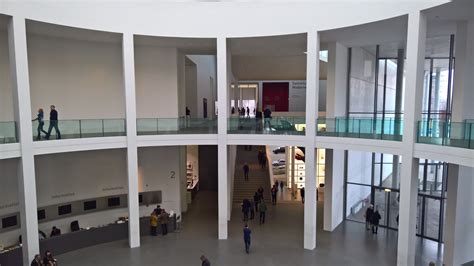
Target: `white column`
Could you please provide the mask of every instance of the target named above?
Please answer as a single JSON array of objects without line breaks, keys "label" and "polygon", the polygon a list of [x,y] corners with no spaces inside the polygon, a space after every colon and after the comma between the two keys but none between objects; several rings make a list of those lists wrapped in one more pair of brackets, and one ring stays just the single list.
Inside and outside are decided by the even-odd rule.
[{"label": "white column", "polygon": [[474,20],[464,22],[458,22],[455,38],[455,58],[456,56],[455,65],[454,79],[453,98],[453,121],[457,122],[461,122],[465,119],[474,119],[474,109],[472,105],[474,101],[474,90],[472,86],[474,83],[474,51],[472,47],[474,47]]},{"label": "white column", "polygon": [[[323,227],[325,231],[333,231],[343,220],[344,188],[344,163],[345,161],[344,150],[326,149],[325,174],[324,203],[324,225]],[[328,45],[327,87],[326,102],[326,117],[332,118],[335,117],[342,117],[346,116],[348,61],[348,48],[337,42],[333,42]]]},{"label": "white column", "polygon": [[403,95],[405,107],[404,112],[404,128],[402,146],[402,157],[403,163],[401,168],[399,222],[397,263],[400,265],[415,265],[416,218],[419,159],[413,157],[414,142],[416,141],[417,127],[417,122],[421,117],[421,112],[423,89],[423,80],[426,34],[426,16],[418,11],[417,11],[409,14],[408,20],[407,41],[406,80],[406,93]]},{"label": "white column", "polygon": [[474,191],[474,168],[450,164],[448,169],[447,200],[445,229],[444,260],[444,264],[449,266],[454,265],[460,265],[469,262],[474,261],[474,254],[473,250],[474,244],[474,210],[472,206],[474,206],[474,194],[471,192]]},{"label": "white column", "polygon": [[304,217],[304,249],[314,250],[316,246],[316,219],[317,213],[316,190],[316,175],[315,166],[316,168],[315,150],[316,122],[318,111],[319,77],[319,46],[320,44],[319,35],[315,30],[307,33],[307,62],[306,85],[306,124],[305,147],[305,194]]},{"label": "white column", "polygon": [[137,147],[136,111],[135,77],[134,56],[134,41],[133,34],[129,33],[124,33],[123,36],[122,48],[123,64],[123,70],[125,94],[126,117],[127,143],[127,163],[128,189],[129,239],[129,247],[134,248],[140,246],[140,230],[139,213],[138,190],[138,170]]},{"label": "white column", "polygon": [[8,30],[10,60],[15,110],[15,116],[20,144],[21,153],[21,157],[18,178],[22,243],[23,265],[29,265],[35,254],[39,254],[37,205],[34,153],[31,116],[31,107],[29,79],[27,49],[26,30],[25,18],[15,16],[9,21]]},{"label": "white column", "polygon": [[227,53],[226,37],[219,37],[217,40],[217,82],[218,88],[217,92],[218,100],[218,156],[218,164],[218,235],[219,239],[227,239],[228,235],[228,187],[227,164],[227,145],[226,141],[227,127]]}]

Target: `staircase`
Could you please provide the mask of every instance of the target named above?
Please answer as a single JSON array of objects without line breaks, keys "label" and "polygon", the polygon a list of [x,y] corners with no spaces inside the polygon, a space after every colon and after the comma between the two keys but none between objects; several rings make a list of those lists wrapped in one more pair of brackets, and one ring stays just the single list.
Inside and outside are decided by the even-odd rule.
[{"label": "staircase", "polygon": [[[270,184],[270,180],[267,161],[267,168],[261,169],[258,163],[258,150],[261,149],[265,151],[265,146],[252,146],[252,150],[245,150],[243,146],[238,146],[237,151],[234,184],[233,203],[241,203],[243,199],[253,200],[254,194],[261,185],[264,190],[264,198],[267,203],[271,202]],[[250,168],[248,181],[244,180],[243,166],[246,161]]]}]

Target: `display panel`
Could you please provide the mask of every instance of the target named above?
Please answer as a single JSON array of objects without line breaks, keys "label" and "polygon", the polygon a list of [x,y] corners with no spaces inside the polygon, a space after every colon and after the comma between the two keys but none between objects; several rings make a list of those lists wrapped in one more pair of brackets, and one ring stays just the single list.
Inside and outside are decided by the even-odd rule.
[{"label": "display panel", "polygon": [[120,204],[120,199],[119,197],[115,197],[113,198],[109,198],[108,201],[108,207],[110,207],[119,206]]},{"label": "display panel", "polygon": [[85,212],[87,210],[91,210],[96,209],[96,201],[94,200],[90,201],[87,201],[83,203],[84,207]]},{"label": "display panel", "polygon": [[66,205],[60,206],[58,208],[58,215],[63,215],[68,214],[72,212],[72,209],[70,204]]},{"label": "display panel", "polygon": [[5,217],[7,218],[2,218],[2,228],[6,228],[14,226],[16,226],[18,223],[16,214],[15,216]]}]

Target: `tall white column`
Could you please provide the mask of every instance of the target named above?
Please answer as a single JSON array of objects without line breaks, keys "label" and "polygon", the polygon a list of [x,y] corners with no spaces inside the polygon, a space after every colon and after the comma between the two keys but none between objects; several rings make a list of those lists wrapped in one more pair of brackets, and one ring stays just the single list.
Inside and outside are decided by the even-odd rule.
[{"label": "tall white column", "polygon": [[226,37],[217,37],[217,80],[218,112],[218,171],[218,235],[219,239],[227,239],[228,235],[228,191],[227,160],[227,145],[226,141],[227,127],[227,70],[228,67],[227,62],[227,52]]},{"label": "tall white column", "polygon": [[[343,220],[344,188],[344,163],[345,161],[344,150],[326,149],[325,174],[324,203],[324,225],[323,227],[325,231],[333,231]],[[326,117],[332,118],[337,117],[342,117],[346,116],[348,61],[348,48],[337,42],[331,42],[328,46],[327,88],[326,99]]]},{"label": "tall white column", "polygon": [[464,119],[474,119],[474,108],[472,108],[472,104],[474,101],[474,90],[472,86],[474,83],[474,51],[472,47],[474,47],[474,20],[468,21],[458,22],[455,37],[455,66],[454,79],[452,115],[455,122],[460,122]]},{"label": "tall white column", "polygon": [[319,47],[320,43],[319,34],[315,31],[307,32],[307,62],[306,85],[306,124],[305,147],[305,194],[304,217],[304,248],[311,250],[316,249],[316,221],[317,213],[316,190],[316,171],[315,148],[316,122],[318,111],[319,77]]},{"label": "tall white column", "polygon": [[37,207],[36,185],[33,141],[31,115],[31,107],[28,65],[26,31],[26,25],[25,18],[15,16],[10,19],[8,26],[9,49],[10,55],[10,65],[12,77],[15,111],[15,116],[20,144],[21,155],[18,178],[22,243],[23,265],[29,265],[35,254],[39,254]]},{"label": "tall white column", "polygon": [[397,263],[400,265],[415,265],[416,216],[418,185],[418,177],[419,159],[413,157],[414,144],[416,140],[417,130],[417,123],[421,116],[421,111],[423,91],[423,80],[426,34],[426,19],[425,15],[418,11],[409,14],[408,20],[407,41],[406,80],[406,92],[404,96],[403,94],[405,107],[404,116],[404,128],[402,146],[402,155],[403,163],[401,168],[399,222]]},{"label": "tall white column", "polygon": [[137,147],[136,111],[135,77],[134,56],[134,39],[132,33],[124,33],[123,36],[122,48],[123,64],[123,71],[125,95],[127,142],[127,154],[128,198],[128,208],[129,220],[128,224],[129,228],[129,247],[134,248],[140,246],[140,230],[139,213],[138,190],[138,170]]},{"label": "tall white column", "polygon": [[474,206],[474,194],[471,192],[474,191],[474,168],[450,164],[448,170],[447,198],[445,230],[444,260],[444,264],[449,266],[454,265],[460,265],[469,262],[474,261],[474,254],[473,250],[474,244],[474,210],[472,206]]},{"label": "tall white column", "polygon": [[[474,209],[473,211],[474,201],[474,168],[450,164],[448,168],[447,189],[447,198],[444,247],[444,263],[447,265],[459,265],[474,260],[474,253],[471,251],[474,246]],[[468,119],[474,119],[474,108],[471,107],[474,100],[474,91],[471,86],[474,82],[474,52],[472,48],[474,45],[474,20],[464,22],[458,22],[455,37],[455,58],[456,56],[455,66],[453,96],[453,121],[458,122]]]}]

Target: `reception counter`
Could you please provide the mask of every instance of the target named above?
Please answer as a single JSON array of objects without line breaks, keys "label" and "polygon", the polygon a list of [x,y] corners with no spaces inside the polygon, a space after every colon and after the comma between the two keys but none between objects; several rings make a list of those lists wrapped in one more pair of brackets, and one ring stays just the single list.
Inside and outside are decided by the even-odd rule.
[{"label": "reception counter", "polygon": [[[99,244],[120,240],[127,239],[128,237],[128,222],[116,223],[94,228],[80,230],[75,232],[68,233],[50,238],[40,240],[40,251],[42,255],[46,250],[50,250],[54,256],[58,255],[79,249]],[[22,265],[22,248],[19,247],[0,254],[0,265]],[[140,236],[150,235],[150,221],[149,217],[142,217],[140,220]],[[168,232],[172,232],[176,230],[176,215],[173,215],[170,219],[168,226]],[[161,235],[161,227],[159,226],[158,231]]]}]

